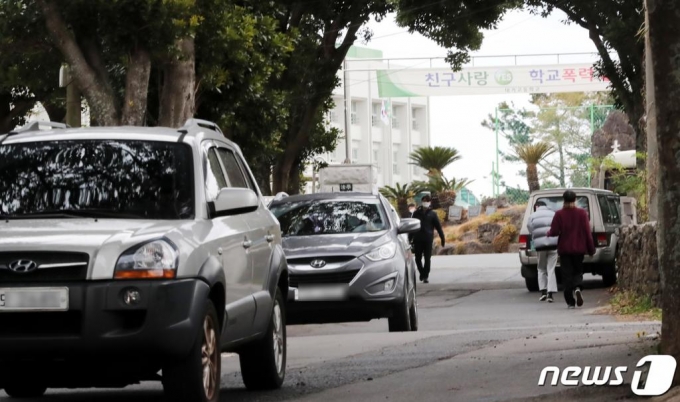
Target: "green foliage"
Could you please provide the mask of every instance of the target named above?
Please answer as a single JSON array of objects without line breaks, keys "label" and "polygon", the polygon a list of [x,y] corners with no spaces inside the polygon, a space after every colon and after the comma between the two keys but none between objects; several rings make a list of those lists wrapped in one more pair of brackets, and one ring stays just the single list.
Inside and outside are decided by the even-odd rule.
[{"label": "green foliage", "polygon": [[517,238],[519,234],[519,232],[516,226],[512,224],[506,224],[501,230],[500,235],[507,237],[510,241],[510,242],[514,242]]},{"label": "green foliage", "polygon": [[[532,129],[529,123],[531,118],[535,117],[535,113],[527,110],[524,108],[520,109],[516,109],[513,103],[502,102],[498,106],[498,116],[489,114],[487,119],[482,121],[481,125],[486,128],[494,132],[498,130],[506,140],[511,148],[515,148],[522,145],[531,143],[532,137],[531,138]],[[515,155],[503,153],[499,150],[500,154],[504,161],[511,162],[518,162],[519,158]]]},{"label": "green foliage", "polygon": [[511,205],[520,205],[528,203],[530,195],[530,191],[519,188],[506,187],[502,195],[506,198]]},{"label": "green foliage", "polygon": [[440,176],[442,171],[448,166],[461,158],[461,156],[456,148],[436,146],[434,147],[426,147],[420,148],[412,152],[410,156],[411,164],[415,165],[423,169],[428,171],[428,175],[433,176]]},{"label": "green foliage", "polygon": [[617,291],[610,301],[610,304],[614,313],[622,315],[640,315],[648,317],[655,320],[661,321],[662,316],[660,308],[654,305],[651,299],[648,295],[640,295],[630,291]]},{"label": "green foliage", "polygon": [[496,24],[507,11],[522,4],[520,1],[508,0],[491,0],[481,1],[451,0],[434,2],[417,0],[396,0],[398,10],[397,21],[401,26],[408,27],[411,32],[417,32],[433,40],[442,47],[449,49],[447,61],[456,69],[469,60],[469,52],[480,48],[483,40],[482,29],[490,30],[496,28]]},{"label": "green foliage", "polygon": [[[599,166],[610,174],[610,180],[611,190],[620,195],[634,197],[637,202],[637,210],[639,214],[639,222],[647,222],[647,178],[646,171],[632,170],[626,168],[622,165],[614,161],[609,157],[592,159],[591,164],[594,173]],[[646,161],[646,154],[638,152],[635,159]]]},{"label": "green foliage", "polygon": [[439,219],[442,223],[446,222],[447,213],[448,212],[442,209],[435,209],[434,211],[437,215]]}]

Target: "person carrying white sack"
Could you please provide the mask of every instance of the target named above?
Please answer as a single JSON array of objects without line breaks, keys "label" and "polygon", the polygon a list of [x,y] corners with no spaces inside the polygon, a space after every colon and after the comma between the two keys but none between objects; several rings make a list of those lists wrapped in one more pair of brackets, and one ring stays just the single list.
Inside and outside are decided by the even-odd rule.
[{"label": "person carrying white sack", "polygon": [[534,207],[534,211],[531,215],[528,222],[528,228],[532,236],[533,248],[538,252],[538,276],[539,288],[542,294],[539,300],[544,301],[553,302],[553,293],[558,292],[555,271],[558,256],[557,253],[558,237],[547,237],[555,212],[548,208],[544,201],[538,200]]}]

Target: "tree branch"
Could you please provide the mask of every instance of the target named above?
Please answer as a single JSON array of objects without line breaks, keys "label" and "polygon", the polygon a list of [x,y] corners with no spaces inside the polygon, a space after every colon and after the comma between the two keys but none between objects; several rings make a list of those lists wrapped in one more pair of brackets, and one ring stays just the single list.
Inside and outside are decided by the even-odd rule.
[{"label": "tree branch", "polygon": [[119,124],[118,115],[113,94],[101,85],[95,72],[88,63],[81,49],[76,42],[61,15],[56,4],[50,0],[36,0],[39,7],[45,19],[47,29],[53,41],[71,67],[73,75],[78,85],[88,101],[95,119],[101,124],[110,126]]}]

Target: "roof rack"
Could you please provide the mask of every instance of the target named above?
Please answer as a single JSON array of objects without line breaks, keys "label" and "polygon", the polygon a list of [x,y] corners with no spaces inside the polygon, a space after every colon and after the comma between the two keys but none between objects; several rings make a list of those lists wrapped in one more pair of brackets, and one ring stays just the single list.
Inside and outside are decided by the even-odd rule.
[{"label": "roof rack", "polygon": [[33,121],[27,125],[18,129],[10,131],[7,136],[20,133],[36,131],[40,131],[40,126],[47,126],[54,129],[66,129],[71,127],[66,124],[57,122]]},{"label": "roof rack", "polygon": [[207,120],[192,118],[188,119],[180,129],[180,130],[195,126],[211,129],[220,133],[220,134],[224,134],[223,133],[217,124],[213,122]]}]

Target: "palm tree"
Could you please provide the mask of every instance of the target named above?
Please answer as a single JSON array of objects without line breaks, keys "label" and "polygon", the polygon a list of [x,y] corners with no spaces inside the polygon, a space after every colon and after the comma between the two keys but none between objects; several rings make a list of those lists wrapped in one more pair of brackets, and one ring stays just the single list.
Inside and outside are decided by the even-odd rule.
[{"label": "palm tree", "polygon": [[517,145],[514,149],[517,157],[527,165],[526,171],[528,184],[530,193],[540,190],[540,185],[538,175],[537,165],[545,158],[555,152],[555,148],[546,142],[541,141],[541,142]]},{"label": "palm tree", "polygon": [[428,171],[428,176],[436,176],[440,175],[444,168],[461,158],[461,156],[456,148],[448,147],[443,147],[437,146],[435,147],[430,147],[420,148],[412,152],[410,156],[411,164],[418,166]]},{"label": "palm tree", "polygon": [[386,186],[380,189],[380,193],[389,200],[397,203],[397,209],[401,217],[406,216],[408,212],[408,201],[417,195],[422,189],[414,183],[402,185],[396,182],[394,187],[390,186]]}]

